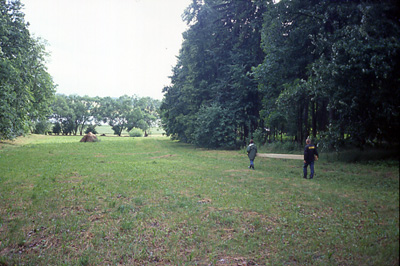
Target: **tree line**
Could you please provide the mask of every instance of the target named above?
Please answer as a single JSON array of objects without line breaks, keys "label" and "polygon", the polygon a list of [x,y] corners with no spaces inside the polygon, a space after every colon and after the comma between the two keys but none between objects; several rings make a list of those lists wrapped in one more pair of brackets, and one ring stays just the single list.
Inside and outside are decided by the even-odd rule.
[{"label": "tree line", "polygon": [[348,143],[362,147],[370,143],[398,142],[400,101],[400,48],[399,3],[390,0],[380,1],[352,0],[334,1],[304,0],[282,0],[278,2],[263,0],[194,0],[182,16],[189,27],[183,35],[184,40],[171,79],[171,85],[164,88],[164,98],[161,105],[162,124],[167,134],[178,140],[212,148],[231,148],[243,144],[248,138],[255,137],[263,142],[280,138],[284,135],[299,143],[309,136],[317,139],[327,147],[336,148]]},{"label": "tree line", "polygon": [[[48,118],[52,120],[52,128],[51,132],[56,134],[71,135],[81,135],[90,131],[96,134],[96,126],[102,124],[107,124],[111,126],[115,134],[120,136],[124,130],[129,131],[134,128],[138,128],[144,131],[146,136],[150,127],[154,125],[158,117],[157,111],[160,105],[160,101],[149,97],[145,97],[141,98],[136,96],[129,96],[125,95],[118,98],[104,97],[95,97],[72,95],[68,96],[60,94],[57,94],[51,107],[52,113]],[[49,120],[44,120],[44,126],[39,128],[43,131],[35,133],[44,133],[48,128]]]}]

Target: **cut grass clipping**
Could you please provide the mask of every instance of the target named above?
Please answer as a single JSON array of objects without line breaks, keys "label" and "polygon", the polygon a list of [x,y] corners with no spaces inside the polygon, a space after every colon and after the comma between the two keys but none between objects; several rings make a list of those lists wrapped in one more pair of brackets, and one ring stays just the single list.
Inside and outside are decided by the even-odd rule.
[{"label": "cut grass clipping", "polygon": [[20,144],[0,144],[0,265],[392,265],[399,265],[399,162],[389,161],[359,164],[349,164],[326,161],[322,153],[316,166],[315,180],[303,180],[302,175],[302,161],[296,160],[257,157],[255,161],[256,171],[249,170],[245,151],[219,151],[199,149],[161,137],[143,138],[104,138],[94,143],[79,143],[80,136],[32,136],[24,139]]}]

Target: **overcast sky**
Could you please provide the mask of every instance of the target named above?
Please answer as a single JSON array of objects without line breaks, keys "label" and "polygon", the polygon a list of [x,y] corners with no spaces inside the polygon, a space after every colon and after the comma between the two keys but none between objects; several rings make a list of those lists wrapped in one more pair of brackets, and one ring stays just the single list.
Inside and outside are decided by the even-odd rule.
[{"label": "overcast sky", "polygon": [[51,53],[47,67],[57,85],[57,93],[69,95],[73,94],[106,97],[104,96],[118,97],[124,95],[136,95],[142,97],[149,96],[156,99],[162,99],[162,90],[164,86],[169,85],[173,67],[177,61],[176,57],[182,44],[182,34],[187,28],[181,16],[192,0],[21,0],[24,5],[25,20],[30,23],[29,30],[34,36],[46,39],[49,45],[46,50]]}]

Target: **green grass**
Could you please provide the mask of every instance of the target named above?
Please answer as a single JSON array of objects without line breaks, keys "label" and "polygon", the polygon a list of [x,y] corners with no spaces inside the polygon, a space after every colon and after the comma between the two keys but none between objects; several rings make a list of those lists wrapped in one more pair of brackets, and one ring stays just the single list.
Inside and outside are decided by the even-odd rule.
[{"label": "green grass", "polygon": [[302,178],[302,162],[295,160],[256,158],[256,171],[247,169],[248,161],[244,151],[217,151],[200,149],[161,137],[143,138],[117,138],[99,137],[101,141],[93,143],[79,143],[81,136],[30,136],[15,143],[0,145],[0,265],[245,265],[399,265],[399,161],[384,161],[360,164],[349,164],[327,161],[321,156],[316,165],[316,179],[307,181]]}]

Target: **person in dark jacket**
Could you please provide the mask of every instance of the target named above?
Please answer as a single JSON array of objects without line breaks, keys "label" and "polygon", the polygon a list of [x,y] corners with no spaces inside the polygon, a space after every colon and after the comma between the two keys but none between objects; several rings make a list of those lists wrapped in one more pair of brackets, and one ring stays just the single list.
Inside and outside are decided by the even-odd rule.
[{"label": "person in dark jacket", "polygon": [[256,145],[255,145],[253,140],[251,138],[249,146],[247,148],[247,154],[250,160],[250,164],[249,168],[252,168],[254,171],[254,160],[256,156],[257,152],[257,148]]},{"label": "person in dark jacket", "polygon": [[313,179],[314,175],[314,160],[317,159],[318,159],[318,154],[317,149],[315,145],[311,144],[311,140],[307,138],[306,143],[306,145],[304,151],[304,164],[303,168],[304,178],[307,179],[307,170],[308,164],[310,167],[310,171],[311,171],[310,175],[310,179]]}]

